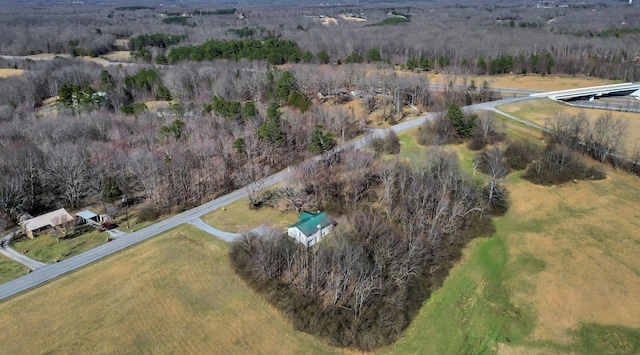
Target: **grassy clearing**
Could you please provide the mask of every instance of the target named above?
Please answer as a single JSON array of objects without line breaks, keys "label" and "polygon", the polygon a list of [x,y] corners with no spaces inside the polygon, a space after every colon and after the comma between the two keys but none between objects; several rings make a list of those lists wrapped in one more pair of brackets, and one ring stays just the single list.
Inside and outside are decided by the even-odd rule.
[{"label": "grassy clearing", "polygon": [[614,112],[607,110],[578,108],[559,103],[549,99],[542,99],[499,106],[498,109],[504,112],[539,125],[544,126],[546,118],[554,115],[558,113],[573,115],[577,115],[580,113],[584,113],[592,125],[598,117],[604,114],[611,113],[614,119],[621,118],[628,122],[626,137],[624,148],[628,153],[640,139],[640,124],[637,113],[623,112]]},{"label": "grassy clearing", "polygon": [[[403,133],[398,136],[401,144],[401,150],[400,157],[403,158],[415,161],[424,161],[428,148],[419,144],[417,139],[418,129],[413,129]],[[455,152],[460,160],[460,165],[465,172],[466,172],[471,176],[475,176],[473,166],[475,157],[478,152],[469,150],[465,145],[447,145],[442,148]]]},{"label": "grassy clearing", "polygon": [[104,58],[108,60],[109,61],[125,61],[131,59],[131,52],[129,51],[113,51],[113,52],[103,55],[102,58]]},{"label": "grassy clearing", "polygon": [[414,129],[403,133],[398,136],[401,146],[401,151],[400,155],[401,157],[413,160],[418,159],[424,159],[427,149],[426,147],[419,144],[416,136],[419,131],[418,129]]},{"label": "grassy clearing", "polygon": [[180,227],[36,289],[0,303],[0,329],[0,341],[3,345],[3,353],[12,354],[39,353],[130,353],[271,354],[334,353],[339,351],[322,344],[309,335],[295,332],[279,313],[248,288],[232,271],[227,255],[228,245],[191,226],[185,225]]},{"label": "grassy clearing", "polygon": [[463,85],[465,77],[468,84],[473,79],[477,87],[481,87],[483,82],[487,81],[491,88],[510,88],[545,91],[552,91],[577,88],[611,84],[619,82],[590,77],[556,76],[522,75],[517,75],[511,74],[490,76],[488,75],[467,75],[445,74],[437,74],[433,71],[428,74],[432,83],[445,84],[452,80],[456,84]]},{"label": "grassy clearing", "polygon": [[259,226],[264,225],[283,230],[288,226],[294,223],[298,220],[298,214],[293,211],[282,212],[277,208],[269,207],[265,207],[255,210],[249,209],[249,203],[247,199],[242,199],[225,206],[225,210],[217,210],[207,214],[202,217],[203,221],[217,229],[228,232],[237,233],[242,233],[253,229]]},{"label": "grassy clearing", "polygon": [[69,239],[61,239],[58,243],[55,238],[50,236],[46,233],[41,234],[32,239],[24,237],[12,243],[12,247],[19,252],[25,252],[30,257],[36,260],[47,263],[53,263],[81,253],[104,243],[108,234],[105,232],[101,232],[91,227],[86,227],[86,231],[76,237]]},{"label": "grassy clearing", "polygon": [[5,78],[22,75],[25,71],[21,69],[9,69],[1,68],[0,71],[0,78]]},{"label": "grassy clearing", "polygon": [[2,255],[0,258],[0,284],[10,281],[19,277],[28,274],[29,270],[21,264],[14,261]]}]

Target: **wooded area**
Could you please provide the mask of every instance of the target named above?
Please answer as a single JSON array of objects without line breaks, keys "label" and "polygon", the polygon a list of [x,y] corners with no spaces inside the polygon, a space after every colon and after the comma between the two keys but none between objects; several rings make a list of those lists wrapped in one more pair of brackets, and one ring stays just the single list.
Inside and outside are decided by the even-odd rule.
[{"label": "wooded area", "polygon": [[[297,166],[290,179],[273,192],[295,211],[323,208],[339,216],[341,225],[329,240],[307,249],[287,237],[246,235],[233,246],[230,254],[236,271],[291,319],[296,328],[318,335],[334,345],[368,350],[392,343],[409,324],[426,298],[439,287],[469,239],[493,233],[490,216],[502,214],[510,205],[504,179],[510,170],[527,170],[523,176],[536,183],[549,185],[580,179],[604,178],[604,172],[585,165],[573,150],[601,161],[615,159],[626,131],[624,121],[605,115],[590,125],[584,117],[549,117],[546,127],[547,148],[506,138],[492,114],[469,114],[460,107],[497,98],[488,82],[467,81],[469,74],[584,75],[619,80],[640,80],[640,11],[619,2],[584,2],[566,7],[537,7],[535,3],[444,1],[388,4],[348,3],[339,5],[238,3],[233,9],[200,4],[119,6],[99,3],[57,5],[15,4],[0,8],[0,68],[21,69],[25,73],[0,80],[0,231],[15,224],[21,212],[36,214],[62,206],[73,209],[100,203],[108,214],[117,216],[130,197],[142,202],[139,215],[150,220],[203,203],[232,190],[246,187],[251,208],[260,208],[270,201],[259,180],[283,168]],[[419,143],[429,146],[428,153],[411,162],[394,157],[401,149],[394,133],[374,140],[366,149],[336,152],[332,149],[372,128],[385,127],[423,111],[446,111],[420,128]],[[441,145],[461,142],[479,153],[472,164],[487,177],[479,183],[462,172],[456,155],[440,149]],[[425,72],[463,78],[462,85],[451,78],[442,90],[434,90]],[[82,57],[98,57],[118,50],[131,50],[131,57],[105,64]],[[49,55],[48,61],[16,56]],[[304,160],[318,154],[318,161]]]}]

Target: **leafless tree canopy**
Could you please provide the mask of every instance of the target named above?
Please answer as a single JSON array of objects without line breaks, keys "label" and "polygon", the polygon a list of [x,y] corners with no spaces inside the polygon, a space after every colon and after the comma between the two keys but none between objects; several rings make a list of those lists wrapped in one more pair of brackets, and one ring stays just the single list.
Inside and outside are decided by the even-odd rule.
[{"label": "leafless tree canopy", "polygon": [[[246,235],[232,246],[231,259],[236,270],[290,317],[297,328],[323,337],[333,344],[369,350],[392,342],[409,323],[424,300],[441,281],[469,238],[492,232],[491,224],[482,213],[486,205],[472,183],[459,171],[456,155],[433,149],[427,156],[423,165],[408,165],[401,161],[387,162],[375,160],[365,153],[348,152],[328,166],[326,161],[315,167],[308,167],[303,171],[329,170],[330,174],[322,174],[318,180],[307,180],[308,190],[314,190],[316,184],[324,184],[319,196],[324,204],[348,206],[348,211],[329,241],[308,249],[287,236],[266,236]],[[383,191],[381,198],[386,214],[369,208],[373,191]]]}]

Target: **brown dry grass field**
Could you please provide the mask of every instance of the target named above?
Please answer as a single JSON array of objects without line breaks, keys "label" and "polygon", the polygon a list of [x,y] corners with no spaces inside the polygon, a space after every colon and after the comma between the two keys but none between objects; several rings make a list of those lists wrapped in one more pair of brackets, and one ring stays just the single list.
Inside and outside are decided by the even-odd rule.
[{"label": "brown dry grass field", "polygon": [[110,61],[125,61],[131,59],[131,52],[129,51],[113,51],[113,52],[103,55],[102,58],[104,58]]},{"label": "brown dry grass field", "polygon": [[544,262],[545,268],[536,275],[520,275],[512,280],[515,300],[521,304],[530,304],[536,317],[536,325],[529,339],[535,341],[547,341],[564,345],[573,342],[570,331],[576,329],[581,322],[618,325],[640,329],[640,261],[637,257],[640,253],[640,197],[639,178],[627,174],[609,170],[610,177],[606,180],[551,187],[536,186],[525,181],[513,179],[509,187],[513,197],[513,203],[504,222],[521,224],[524,228],[515,228],[504,236],[510,256],[531,255]]},{"label": "brown dry grass field", "polygon": [[611,113],[614,119],[621,118],[628,122],[628,127],[624,142],[622,153],[630,153],[634,148],[637,143],[640,143],[640,113],[620,112],[598,109],[587,109],[574,107],[548,99],[541,99],[522,102],[496,107],[500,110],[504,112],[539,125],[544,126],[546,118],[559,114],[577,115],[580,113],[584,113],[592,125],[600,115]]},{"label": "brown dry grass field", "polygon": [[338,23],[337,19],[330,17],[326,17],[321,20],[322,25],[327,26],[334,25],[338,25]]},{"label": "brown dry grass field", "polygon": [[0,342],[4,354],[57,353],[160,353],[169,354],[184,353],[207,354],[274,354],[331,353],[338,352],[306,334],[295,332],[285,319],[243,283],[232,271],[227,256],[228,245],[190,226],[182,226],[176,229],[36,289],[0,303]]},{"label": "brown dry grass field", "polygon": [[368,20],[364,18],[359,18],[355,17],[347,16],[343,14],[341,14],[340,17],[342,20],[349,21],[361,22],[365,22]]},{"label": "brown dry grass field", "polygon": [[0,69],[0,78],[6,78],[14,76],[18,76],[24,74],[25,71],[21,69],[6,69],[2,68],[4,69]]},{"label": "brown dry grass field", "polygon": [[445,84],[452,80],[456,84],[462,85],[466,76],[467,83],[474,79],[476,86],[480,87],[484,81],[487,81],[492,88],[509,88],[548,91],[560,90],[594,86],[618,83],[617,81],[606,80],[592,77],[554,76],[526,75],[505,74],[501,75],[458,75],[442,73],[429,72],[428,74],[432,83]]}]

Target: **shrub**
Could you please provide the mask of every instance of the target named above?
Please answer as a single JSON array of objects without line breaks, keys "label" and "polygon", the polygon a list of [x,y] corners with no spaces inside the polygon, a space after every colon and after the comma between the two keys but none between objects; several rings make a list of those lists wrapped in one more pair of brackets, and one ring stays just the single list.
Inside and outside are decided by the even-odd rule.
[{"label": "shrub", "polygon": [[482,196],[488,201],[489,209],[492,215],[499,216],[505,214],[509,207],[509,192],[503,185],[499,184],[487,184],[482,191]]},{"label": "shrub", "polygon": [[394,131],[389,131],[385,138],[379,138],[375,139],[372,143],[374,151],[378,154],[384,153],[385,154],[398,154],[401,148],[399,139]]},{"label": "shrub", "polygon": [[538,146],[532,142],[524,140],[518,140],[510,143],[504,151],[504,155],[507,159],[510,169],[515,170],[523,170],[540,154]]},{"label": "shrub", "polygon": [[146,205],[138,212],[137,217],[138,222],[153,221],[157,220],[160,216],[160,211],[154,206],[150,205]]},{"label": "shrub", "polygon": [[449,120],[443,117],[439,117],[431,121],[426,122],[422,129],[421,133],[418,137],[419,144],[426,145],[443,145],[457,141],[459,138],[455,129]]},{"label": "shrub", "polygon": [[560,146],[550,145],[545,150],[541,158],[533,164],[532,163],[522,177],[534,183],[542,185],[550,185],[566,183],[573,180],[596,179],[604,179],[606,175],[602,170],[594,166],[588,167],[580,158],[577,154],[572,152],[568,149]]}]

